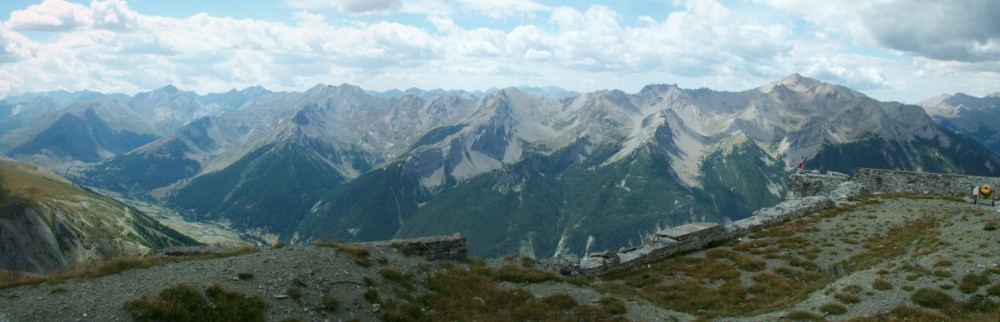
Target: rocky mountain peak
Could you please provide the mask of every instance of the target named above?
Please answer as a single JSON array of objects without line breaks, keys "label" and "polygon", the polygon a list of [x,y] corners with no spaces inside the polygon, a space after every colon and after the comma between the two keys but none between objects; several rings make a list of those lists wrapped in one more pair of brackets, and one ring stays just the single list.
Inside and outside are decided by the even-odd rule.
[{"label": "rocky mountain peak", "polygon": [[794,73],[780,80],[774,82],[761,88],[763,92],[774,92],[775,90],[782,89],[797,93],[806,93],[814,90],[817,86],[825,84],[830,85],[821,81],[803,76],[797,73]]},{"label": "rocky mountain peak", "polygon": [[673,90],[679,90],[678,84],[650,84],[645,86],[640,90],[639,95],[645,95],[657,93],[664,93]]},{"label": "rocky mountain peak", "polygon": [[312,100],[321,99],[325,97],[337,96],[358,98],[359,97],[368,97],[369,95],[364,90],[357,86],[345,83],[337,86],[330,85],[318,84],[304,93],[305,100]]},{"label": "rocky mountain peak", "polygon": [[171,84],[169,84],[159,89],[156,90],[159,91],[167,93],[174,94],[175,94],[180,91],[178,88]]}]

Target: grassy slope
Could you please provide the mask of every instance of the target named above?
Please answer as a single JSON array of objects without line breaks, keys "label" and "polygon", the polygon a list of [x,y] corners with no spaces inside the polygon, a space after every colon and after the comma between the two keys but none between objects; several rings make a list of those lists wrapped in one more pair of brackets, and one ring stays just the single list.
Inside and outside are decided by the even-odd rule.
[{"label": "grassy slope", "polygon": [[[62,235],[67,231],[58,230],[54,223],[57,219],[78,237],[104,237],[113,236],[155,249],[173,245],[192,245],[198,242],[173,230],[161,225],[144,214],[117,201],[74,185],[65,179],[32,165],[8,161],[0,161],[0,188],[3,192],[0,201],[0,209],[7,211],[15,211],[29,207],[36,210],[52,231],[61,231],[56,234],[57,238],[70,238]],[[57,213],[44,210],[55,210],[72,218],[59,218]],[[127,223],[128,227],[122,227],[122,223]]]},{"label": "grassy slope", "polygon": [[359,153],[339,150],[331,146],[303,139],[284,143],[266,145],[250,153],[223,170],[199,176],[168,198],[171,203],[190,213],[198,214],[197,220],[223,220],[231,223],[234,228],[250,230],[260,228],[266,233],[279,235],[281,239],[288,240],[298,227],[304,216],[324,193],[337,187],[347,180],[331,163],[350,163],[355,169],[366,170],[371,165],[364,163],[365,157]]},{"label": "grassy slope", "polygon": [[153,189],[169,185],[179,180],[193,176],[201,170],[200,164],[183,156],[190,149],[179,140],[175,140],[156,153],[140,154],[136,153],[120,155],[110,160],[95,165],[83,175],[75,179],[89,186],[95,186],[124,194],[133,198],[142,199],[149,199],[147,193]]}]

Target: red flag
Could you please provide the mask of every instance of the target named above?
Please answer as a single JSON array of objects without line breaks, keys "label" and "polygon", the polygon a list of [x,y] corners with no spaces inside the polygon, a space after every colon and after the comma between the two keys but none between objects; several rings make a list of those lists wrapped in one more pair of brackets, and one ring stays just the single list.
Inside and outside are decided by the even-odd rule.
[{"label": "red flag", "polygon": [[798,169],[801,170],[803,169],[804,162],[800,162],[798,166]]}]

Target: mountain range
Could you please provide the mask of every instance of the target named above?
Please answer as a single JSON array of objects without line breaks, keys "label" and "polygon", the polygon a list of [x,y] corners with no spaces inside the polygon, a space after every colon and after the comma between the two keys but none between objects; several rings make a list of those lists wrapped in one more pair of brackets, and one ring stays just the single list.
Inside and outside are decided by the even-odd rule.
[{"label": "mountain range", "polygon": [[961,93],[950,95],[944,94],[926,100],[919,103],[941,126],[955,132],[967,135],[979,141],[996,153],[1000,153],[1000,91],[980,98]]},{"label": "mountain range", "polygon": [[243,232],[247,238],[296,242],[339,239],[357,241],[456,233],[468,236],[471,254],[490,258],[507,254],[546,257],[630,246],[655,229],[695,221],[723,221],[745,218],[757,209],[777,203],[785,195],[785,178],[797,165],[852,174],[857,167],[867,167],[989,175],[1000,175],[1000,158],[986,146],[996,142],[996,130],[964,127],[955,117],[930,116],[919,106],[877,101],[851,89],[794,74],[763,86],[738,92],[680,88],[675,85],[650,85],[633,94],[615,90],[578,94],[553,88],[535,89],[508,88],[485,92],[442,91],[368,92],[353,85],[318,85],[304,92],[273,92],[258,87],[218,94],[199,95],[170,86],[132,96],[94,94],[28,95],[0,102],[0,116],[0,125],[10,128],[0,139],[0,153],[61,171],[76,182],[179,209],[189,219],[221,222]]}]

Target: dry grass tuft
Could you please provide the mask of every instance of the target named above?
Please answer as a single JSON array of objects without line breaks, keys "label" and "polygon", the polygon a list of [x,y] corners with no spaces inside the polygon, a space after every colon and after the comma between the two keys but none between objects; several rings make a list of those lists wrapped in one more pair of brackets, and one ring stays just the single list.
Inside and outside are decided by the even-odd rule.
[{"label": "dry grass tuft", "polygon": [[911,300],[918,305],[929,308],[939,309],[954,302],[953,298],[946,293],[939,290],[925,287],[915,290],[911,295]]},{"label": "dry grass tuft", "polygon": [[[625,305],[618,299],[607,297],[595,305],[581,305],[568,295],[558,293],[535,299],[530,292],[520,287],[501,287],[497,286],[498,277],[511,278],[517,280],[536,280],[537,275],[530,273],[528,277],[511,277],[525,272],[509,268],[506,273],[499,273],[477,263],[472,263],[469,270],[450,264],[444,264],[442,271],[427,278],[424,283],[428,293],[419,295],[414,299],[393,307],[385,312],[381,319],[388,321],[545,321],[624,321]],[[512,263],[505,266],[525,270],[534,270]]]},{"label": "dry grass tuft", "polygon": [[976,293],[980,287],[990,284],[988,274],[979,274],[971,273],[964,276],[960,281],[958,286],[960,291],[964,293],[969,294]]},{"label": "dry grass tuft", "polygon": [[876,278],[873,282],[871,287],[877,290],[889,290],[893,288],[893,286],[887,280],[880,278]]},{"label": "dry grass tuft", "polygon": [[832,302],[822,305],[820,308],[821,311],[827,314],[834,315],[839,315],[843,314],[847,312],[847,307],[838,303]]},{"label": "dry grass tuft", "polygon": [[239,293],[224,290],[221,286],[214,284],[206,288],[204,296],[198,289],[186,284],[178,284],[164,290],[157,296],[144,295],[138,299],[125,302],[124,307],[135,320],[140,321],[266,321],[264,313],[265,304],[263,300],[256,296],[245,296]]},{"label": "dry grass tuft", "polygon": [[798,310],[793,310],[786,315],[785,319],[793,321],[827,321],[823,318],[822,317],[810,312]]}]

